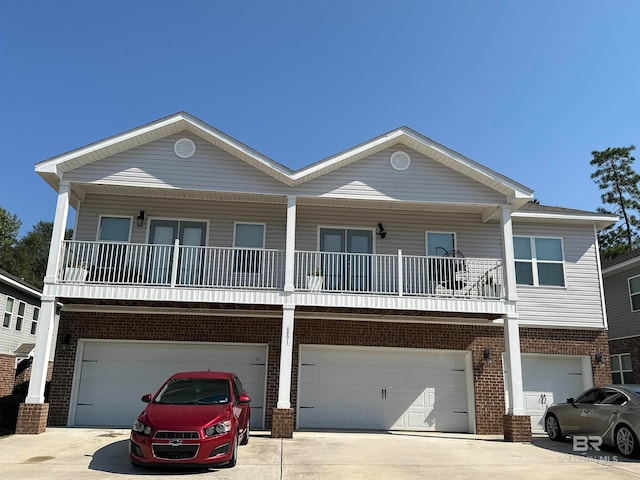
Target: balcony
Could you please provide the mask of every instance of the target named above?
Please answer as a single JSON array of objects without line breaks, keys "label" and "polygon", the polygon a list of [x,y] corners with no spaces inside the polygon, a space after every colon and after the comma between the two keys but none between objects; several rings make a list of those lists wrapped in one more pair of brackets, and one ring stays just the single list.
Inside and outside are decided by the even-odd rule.
[{"label": "balcony", "polygon": [[[91,286],[94,294],[99,287],[129,286],[153,288],[261,291],[282,292],[285,284],[285,250],[187,246],[177,244],[167,245],[73,241],[64,241],[58,269],[57,285]],[[504,298],[504,277],[502,259],[466,258],[458,252],[438,257],[405,255],[400,251],[394,255],[365,254],[307,251],[296,251],[294,258],[294,287],[296,292],[326,295],[340,294],[364,296],[449,298],[480,300],[499,300]],[[90,295],[86,290],[80,295]]]}]

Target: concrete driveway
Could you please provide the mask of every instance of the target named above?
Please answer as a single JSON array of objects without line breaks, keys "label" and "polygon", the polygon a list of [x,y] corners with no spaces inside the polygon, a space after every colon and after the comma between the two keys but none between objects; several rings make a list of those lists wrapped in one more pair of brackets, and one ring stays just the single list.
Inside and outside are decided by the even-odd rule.
[{"label": "concrete driveway", "polygon": [[538,435],[531,444],[505,443],[500,436],[482,436],[466,434],[379,432],[294,432],[294,439],[271,439],[268,432],[254,432],[248,445],[240,447],[238,465],[232,469],[214,469],[207,471],[175,471],[136,469],[129,464],[127,453],[128,429],[49,428],[43,435],[14,435],[0,439],[0,476],[3,480],[46,479],[146,479],[191,478],[271,480],[287,479],[392,479],[397,480],[427,478],[539,479],[640,478],[640,461],[624,459],[608,448],[585,456],[572,453],[572,442],[556,443]]}]

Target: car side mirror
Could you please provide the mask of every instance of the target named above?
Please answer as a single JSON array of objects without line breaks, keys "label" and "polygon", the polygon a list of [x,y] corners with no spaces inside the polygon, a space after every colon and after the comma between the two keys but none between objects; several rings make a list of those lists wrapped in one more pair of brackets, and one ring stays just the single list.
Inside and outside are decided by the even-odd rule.
[{"label": "car side mirror", "polygon": [[567,397],[566,403],[568,403],[574,406],[575,406],[575,401],[573,397],[569,397],[568,399]]},{"label": "car side mirror", "polygon": [[242,404],[249,403],[251,400],[249,396],[243,393],[243,394],[240,395],[238,399],[238,402]]},{"label": "car side mirror", "polygon": [[141,401],[145,403],[150,403],[152,395],[150,394],[146,394],[141,397]]}]

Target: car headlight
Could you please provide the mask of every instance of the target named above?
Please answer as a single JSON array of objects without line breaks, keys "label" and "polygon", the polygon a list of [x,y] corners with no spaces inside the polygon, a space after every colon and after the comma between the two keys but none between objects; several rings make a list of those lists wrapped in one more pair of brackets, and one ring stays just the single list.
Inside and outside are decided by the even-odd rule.
[{"label": "car headlight", "polygon": [[226,420],[226,421],[218,423],[205,429],[205,436],[211,436],[223,434],[229,432],[231,429],[231,420]]},{"label": "car headlight", "polygon": [[152,430],[151,426],[147,425],[146,425],[142,422],[138,420],[136,420],[132,426],[132,430],[138,433],[142,433],[146,435],[150,434]]}]

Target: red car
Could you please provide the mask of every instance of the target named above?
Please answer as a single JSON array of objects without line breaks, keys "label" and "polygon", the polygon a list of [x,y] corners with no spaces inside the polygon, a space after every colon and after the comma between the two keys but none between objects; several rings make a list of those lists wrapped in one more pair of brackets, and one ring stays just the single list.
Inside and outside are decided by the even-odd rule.
[{"label": "red car", "polygon": [[250,398],[244,390],[238,377],[232,373],[206,371],[177,373],[170,377],[154,396],[147,394],[140,399],[148,404],[132,426],[129,449],[131,463],[135,466],[145,466],[180,465],[201,466],[224,465],[230,467],[236,466],[238,445],[249,443]]}]

